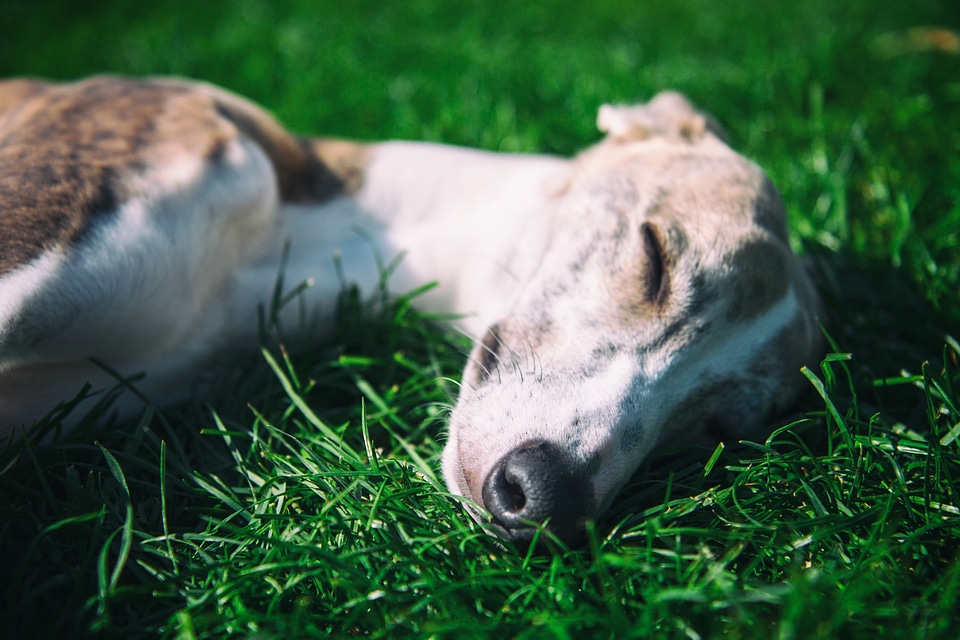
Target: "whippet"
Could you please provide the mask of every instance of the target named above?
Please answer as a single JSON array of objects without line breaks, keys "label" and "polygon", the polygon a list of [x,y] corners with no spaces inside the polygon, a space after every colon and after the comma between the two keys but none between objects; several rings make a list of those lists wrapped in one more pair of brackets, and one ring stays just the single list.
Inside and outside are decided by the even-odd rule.
[{"label": "whippet", "polygon": [[[598,123],[606,138],[575,158],[501,154],[424,143],[390,142],[369,145],[293,137],[260,108],[221,89],[184,80],[99,77],[67,85],[19,79],[0,84],[0,422],[5,433],[29,424],[87,382],[100,389],[115,382],[92,358],[125,375],[147,372],[138,388],[155,404],[183,400],[195,374],[217,353],[257,346],[257,307],[270,299],[286,247],[285,282],[310,282],[301,296],[322,322],[333,313],[343,274],[371,292],[380,278],[377,259],[406,253],[390,282],[398,292],[435,280],[440,284],[420,301],[424,306],[464,314],[461,326],[477,338],[450,421],[442,468],[450,490],[485,508],[501,536],[528,540],[542,522],[564,541],[576,538],[584,520],[601,514],[650,450],[669,438],[745,438],[791,402],[802,383],[800,366],[815,359],[820,348],[815,289],[789,247],[781,199],[761,170],[725,145],[713,121],[676,93],[664,93],[642,106],[601,108]],[[136,412],[139,400],[127,393],[115,405],[120,414]]]}]

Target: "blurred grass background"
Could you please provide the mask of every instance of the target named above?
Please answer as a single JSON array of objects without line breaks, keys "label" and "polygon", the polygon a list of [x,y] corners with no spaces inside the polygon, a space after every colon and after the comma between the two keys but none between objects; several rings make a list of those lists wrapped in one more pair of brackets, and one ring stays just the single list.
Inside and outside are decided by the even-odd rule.
[{"label": "blurred grass background", "polygon": [[[956,487],[957,353],[943,343],[960,329],[960,3],[934,0],[678,1],[262,1],[7,0],[0,11],[0,76],[29,75],[66,80],[94,73],[175,74],[211,81],[260,102],[296,132],[373,140],[387,138],[433,140],[497,150],[571,154],[596,140],[595,113],[601,102],[638,102],[667,87],[684,92],[724,123],[732,145],[765,168],[783,193],[796,243],[819,267],[838,351],[847,354],[822,368],[828,401],[813,395],[800,408],[812,419],[747,457],[726,452],[706,480],[700,462],[645,467],[588,550],[536,557],[502,551],[428,481],[442,438],[435,408],[455,393],[442,377],[458,375],[459,349],[400,305],[362,330],[276,370],[263,363],[218,403],[222,423],[201,412],[171,430],[145,415],[170,448],[144,430],[104,438],[116,464],[87,438],[26,458],[6,451],[0,461],[0,570],[11,578],[0,606],[0,636],[253,637],[528,634],[561,637],[950,637],[960,585]],[[296,413],[298,393],[352,437],[352,447],[319,461],[301,452],[327,446]],[[350,492],[381,497],[398,515],[371,531],[366,502]],[[392,469],[388,474],[363,455],[367,420]],[[305,369],[319,384],[283,389],[276,379]],[[266,479],[272,493],[246,486],[254,476]],[[265,427],[268,422],[299,438],[295,443]]]}]

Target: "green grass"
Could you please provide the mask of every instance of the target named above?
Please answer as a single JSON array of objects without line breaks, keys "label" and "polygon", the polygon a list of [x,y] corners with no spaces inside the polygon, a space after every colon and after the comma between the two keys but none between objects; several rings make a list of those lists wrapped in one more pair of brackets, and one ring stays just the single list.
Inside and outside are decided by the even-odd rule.
[{"label": "green grass", "polygon": [[928,48],[912,27],[960,28],[960,7],[930,0],[777,3],[752,0],[651,2],[292,2],[32,2],[8,1],[0,14],[0,74],[71,78],[102,71],[191,75],[227,86],[265,105],[296,131],[363,138],[431,139],[493,149],[571,153],[598,138],[592,124],[600,102],[642,99],[663,88],[681,89],[725,123],[733,145],[766,168],[784,195],[797,244],[821,269],[834,353],[808,375],[811,391],[766,441],[710,451],[672,449],[645,464],[609,514],[590,529],[586,549],[568,550],[549,539],[539,555],[489,537],[445,491],[437,471],[445,417],[455,397],[466,344],[414,310],[406,298],[367,305],[347,291],[335,340],[318,343],[301,337],[246,361],[225,365],[218,386],[202,404],[143,415],[137,424],[85,429],[50,446],[16,444],[0,454],[0,637],[486,637],[953,638],[960,619],[960,276],[960,56]]}]

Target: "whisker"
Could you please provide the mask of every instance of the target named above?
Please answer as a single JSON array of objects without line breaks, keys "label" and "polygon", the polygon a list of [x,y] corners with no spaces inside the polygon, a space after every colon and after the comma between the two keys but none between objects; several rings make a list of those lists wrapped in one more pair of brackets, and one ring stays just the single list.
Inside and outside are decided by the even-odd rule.
[{"label": "whisker", "polygon": [[[492,368],[495,369],[498,377],[498,383],[502,383],[502,377],[501,370],[504,364],[504,359],[500,352],[505,351],[511,354],[511,362],[516,369],[516,364],[513,359],[513,354],[506,344],[495,329],[495,325],[487,325],[487,330],[483,338],[479,339],[472,335],[461,329],[457,329],[458,333],[468,338],[472,341],[474,348],[478,348],[490,355],[496,366]],[[473,357],[468,357],[468,360],[473,363],[484,372],[486,377],[491,377],[493,372],[485,363],[486,359],[481,360]],[[493,336],[499,348],[494,349],[487,345],[486,335]]]}]

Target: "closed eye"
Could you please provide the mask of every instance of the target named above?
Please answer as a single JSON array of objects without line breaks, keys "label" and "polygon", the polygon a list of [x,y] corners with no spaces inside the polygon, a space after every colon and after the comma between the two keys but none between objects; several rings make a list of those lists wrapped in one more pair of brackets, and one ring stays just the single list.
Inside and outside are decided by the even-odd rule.
[{"label": "closed eye", "polygon": [[644,261],[643,282],[644,297],[648,302],[657,306],[662,306],[666,300],[669,289],[669,279],[666,267],[667,263],[663,247],[659,234],[659,230],[652,223],[646,222],[641,227],[643,242]]}]

